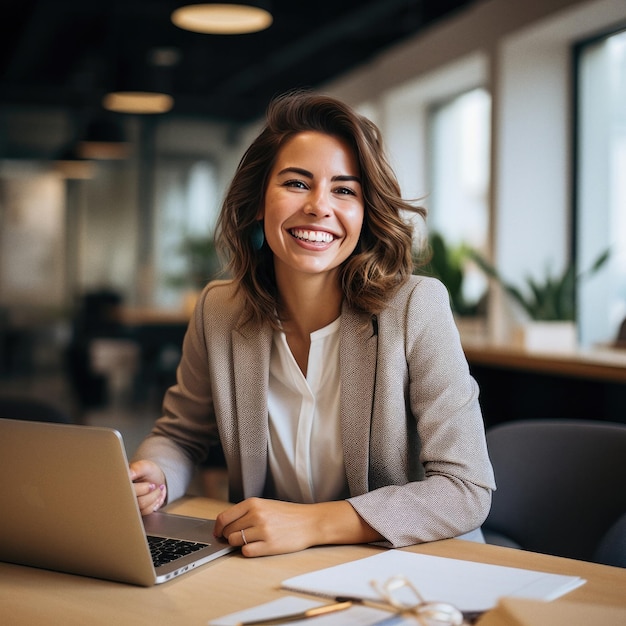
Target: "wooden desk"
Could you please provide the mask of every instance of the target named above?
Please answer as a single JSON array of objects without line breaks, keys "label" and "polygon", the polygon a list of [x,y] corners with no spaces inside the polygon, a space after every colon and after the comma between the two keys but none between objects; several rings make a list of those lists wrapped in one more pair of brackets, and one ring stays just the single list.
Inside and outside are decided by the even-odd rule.
[{"label": "wooden desk", "polygon": [[[361,545],[313,548],[299,553],[254,559],[247,559],[235,552],[171,581],[151,588],[144,588],[0,563],[0,623],[6,626],[31,626],[35,624],[132,626],[179,625],[206,625],[208,620],[285,596],[288,592],[280,590],[280,582],[289,577],[371,555],[383,549],[370,546]],[[564,596],[566,600],[625,607],[626,570],[562,558],[457,540],[448,540],[411,547],[407,550],[428,554],[584,577],[588,583]],[[172,504],[168,509],[173,512],[211,518],[224,507],[223,503],[203,498],[192,498]]]}]

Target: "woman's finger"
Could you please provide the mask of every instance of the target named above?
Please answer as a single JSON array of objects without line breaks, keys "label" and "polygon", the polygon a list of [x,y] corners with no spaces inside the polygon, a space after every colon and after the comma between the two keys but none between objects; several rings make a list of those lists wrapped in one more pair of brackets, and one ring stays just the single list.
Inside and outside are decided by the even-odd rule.
[{"label": "woman's finger", "polygon": [[134,487],[137,497],[140,511],[143,516],[156,511],[164,504],[166,497],[166,488],[163,484],[158,486],[153,483],[135,483]]},{"label": "woman's finger", "polygon": [[218,514],[216,518],[214,533],[216,537],[223,536],[226,538],[231,534],[237,531],[242,527],[246,525],[242,523],[237,526],[231,526],[243,518],[246,514],[248,510],[247,501],[243,501],[232,506]]}]

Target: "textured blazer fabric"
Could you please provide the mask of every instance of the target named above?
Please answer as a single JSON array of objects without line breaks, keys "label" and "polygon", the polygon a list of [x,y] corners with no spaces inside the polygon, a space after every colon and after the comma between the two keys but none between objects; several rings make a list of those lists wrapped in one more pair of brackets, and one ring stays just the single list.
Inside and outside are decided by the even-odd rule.
[{"label": "textured blazer fabric", "polygon": [[[376,317],[356,312],[344,305],[340,322],[341,434],[351,504],[363,519],[385,537],[388,545],[396,547],[461,535],[481,526],[489,510],[494,479],[487,451],[476,383],[469,372],[444,285],[432,278],[412,276],[395,294],[384,311]],[[165,393],[162,416],[156,423],[152,433],[139,448],[134,458],[149,458],[158,463],[166,474],[170,501],[184,495],[196,463],[202,460],[210,443],[219,438],[227,461],[230,499],[234,502],[252,496],[273,497],[268,479],[268,429],[267,400],[272,327],[251,322],[243,309],[243,300],[229,280],[210,283],[201,294],[184,340],[182,357],[177,373],[177,383]]]}]

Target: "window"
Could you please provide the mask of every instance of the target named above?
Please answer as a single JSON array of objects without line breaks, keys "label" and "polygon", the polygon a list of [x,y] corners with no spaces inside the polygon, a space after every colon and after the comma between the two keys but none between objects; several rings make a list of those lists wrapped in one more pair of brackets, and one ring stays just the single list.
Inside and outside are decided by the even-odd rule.
[{"label": "window", "polygon": [[154,303],[159,306],[176,308],[181,305],[184,291],[197,289],[210,279],[213,271],[209,266],[207,256],[212,252],[211,244],[217,213],[217,198],[215,169],[212,163],[204,159],[176,158],[166,158],[159,163],[156,186],[155,227],[155,243],[154,252],[156,277]]},{"label": "window", "polygon": [[49,310],[63,306],[66,287],[65,270],[65,247],[64,226],[66,218],[65,209],[65,181],[34,162],[6,161],[0,162],[0,308],[32,306],[44,301]]},{"label": "window", "polygon": [[[488,200],[490,161],[490,95],[484,88],[476,88],[448,100],[431,109],[429,116],[429,157],[430,193],[428,198],[429,212],[429,231],[440,234],[449,248],[455,249],[465,245],[484,253],[487,247],[489,232],[489,217]],[[469,303],[477,303],[486,290],[487,282],[484,276],[478,269],[466,264],[463,285],[463,299]]]},{"label": "window", "polygon": [[626,318],[626,176],[626,39],[626,31],[621,31],[580,45],[576,51],[577,83],[577,114],[576,210],[575,214],[577,267],[579,271],[585,270],[604,249],[610,246],[611,256],[608,264],[593,278],[581,281],[578,291],[578,317],[580,342],[583,347],[612,342],[616,337],[620,323]]}]

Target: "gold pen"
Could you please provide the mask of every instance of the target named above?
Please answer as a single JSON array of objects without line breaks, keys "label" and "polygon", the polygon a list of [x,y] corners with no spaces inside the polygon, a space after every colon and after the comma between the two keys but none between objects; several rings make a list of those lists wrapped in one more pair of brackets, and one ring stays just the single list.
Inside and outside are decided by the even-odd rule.
[{"label": "gold pen", "polygon": [[237,623],[237,626],[267,626],[277,624],[281,624],[319,616],[341,611],[347,609],[354,604],[350,601],[342,601],[309,609],[301,612],[285,615]]}]

